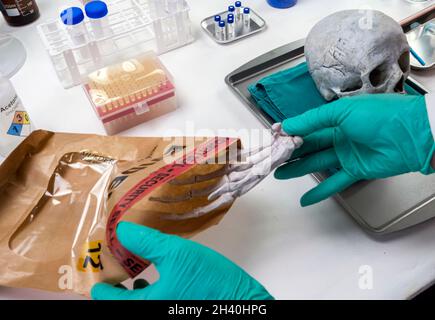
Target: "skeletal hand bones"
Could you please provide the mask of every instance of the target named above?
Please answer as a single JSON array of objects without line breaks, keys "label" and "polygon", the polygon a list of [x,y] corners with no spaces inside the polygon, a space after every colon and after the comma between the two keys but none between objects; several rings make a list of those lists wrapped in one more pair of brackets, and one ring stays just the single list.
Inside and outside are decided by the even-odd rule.
[{"label": "skeletal hand bones", "polygon": [[[200,217],[224,207],[230,204],[237,198],[245,194],[252,189],[269,175],[272,171],[285,162],[289,160],[294,150],[300,147],[303,142],[302,138],[289,136],[282,129],[281,124],[276,124],[272,127],[273,131],[273,135],[271,144],[249,153],[245,163],[241,164],[227,164],[223,170],[218,173],[222,178],[221,183],[212,190],[204,190],[195,194],[190,194],[176,200],[166,199],[152,199],[153,201],[170,202],[186,200],[186,197],[202,196],[209,193],[208,200],[212,202],[203,207],[197,208],[191,212],[183,214],[175,214],[163,216],[162,219],[175,220],[181,220]],[[194,181],[202,181],[217,178],[216,174],[212,174],[207,176],[195,177]],[[185,184],[192,184],[191,179]]]}]

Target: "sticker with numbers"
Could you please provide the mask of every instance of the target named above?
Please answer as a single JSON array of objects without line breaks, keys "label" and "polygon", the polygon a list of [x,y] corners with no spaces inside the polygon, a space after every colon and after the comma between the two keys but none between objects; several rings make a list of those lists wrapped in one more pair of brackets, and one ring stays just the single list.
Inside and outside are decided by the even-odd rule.
[{"label": "sticker with numbers", "polygon": [[103,269],[103,265],[101,260],[102,246],[102,240],[97,240],[99,241],[94,241],[88,242],[84,244],[82,252],[77,264],[77,270],[81,272],[98,272]]}]

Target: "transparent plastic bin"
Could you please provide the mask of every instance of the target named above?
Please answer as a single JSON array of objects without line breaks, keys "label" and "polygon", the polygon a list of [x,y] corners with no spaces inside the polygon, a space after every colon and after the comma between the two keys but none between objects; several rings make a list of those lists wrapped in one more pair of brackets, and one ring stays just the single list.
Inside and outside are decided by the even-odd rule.
[{"label": "transparent plastic bin", "polygon": [[189,14],[190,8],[185,0],[106,0],[109,12],[107,18],[108,26],[103,35],[93,33],[90,19],[85,19],[85,25],[87,30],[86,41],[83,45],[75,46],[72,41],[67,27],[57,18],[42,24],[38,26],[38,31],[51,59],[52,63],[60,81],[66,89],[83,83],[88,74],[103,67],[135,56],[143,52],[152,50],[159,54],[172,50],[190,43],[194,40],[192,33]]},{"label": "transparent plastic bin", "polygon": [[172,77],[154,52],[148,52],[137,57],[97,70],[89,75],[86,83],[83,87],[90,102],[109,135],[115,134],[162,115],[175,110],[177,106],[175,88]]}]

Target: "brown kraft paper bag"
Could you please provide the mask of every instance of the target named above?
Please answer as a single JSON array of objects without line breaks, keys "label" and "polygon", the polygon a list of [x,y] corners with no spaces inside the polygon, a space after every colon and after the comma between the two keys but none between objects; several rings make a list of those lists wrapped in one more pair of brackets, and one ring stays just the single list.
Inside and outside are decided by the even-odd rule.
[{"label": "brown kraft paper bag", "polygon": [[240,148],[239,140],[228,138],[147,138],[114,137],[80,134],[55,133],[41,130],[33,133],[0,165],[0,286],[35,288],[52,291],[70,291],[87,295],[94,283],[103,281],[115,284],[137,275],[147,267],[149,263],[125,250],[116,239],[116,225],[120,220],[130,221],[158,229],[166,233],[189,237],[218,223],[229,209],[230,205],[200,217],[184,219],[173,219],[208,204],[207,197],[211,190],[219,185],[223,171],[232,154]]}]

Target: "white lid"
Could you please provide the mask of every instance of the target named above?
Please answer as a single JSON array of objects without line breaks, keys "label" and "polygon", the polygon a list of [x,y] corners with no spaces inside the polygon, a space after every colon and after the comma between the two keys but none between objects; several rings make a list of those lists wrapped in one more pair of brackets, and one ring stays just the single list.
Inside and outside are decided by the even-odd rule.
[{"label": "white lid", "polygon": [[6,34],[0,34],[0,74],[10,79],[23,65],[26,59],[26,51],[22,43],[16,38],[10,35]]}]

